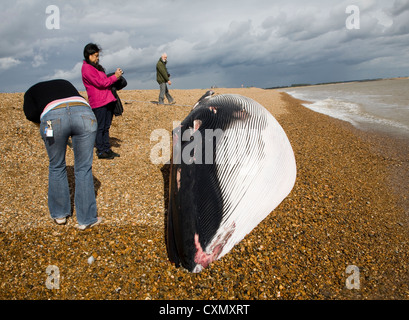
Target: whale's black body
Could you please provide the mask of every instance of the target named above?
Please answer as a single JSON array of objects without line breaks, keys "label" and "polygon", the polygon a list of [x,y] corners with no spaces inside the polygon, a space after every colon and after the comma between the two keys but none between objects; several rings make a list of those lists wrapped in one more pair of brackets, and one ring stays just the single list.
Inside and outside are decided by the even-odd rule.
[{"label": "whale's black body", "polygon": [[278,123],[266,109],[253,100],[237,95],[224,95],[212,96],[213,92],[209,91],[198,102],[183,122],[173,130],[173,150],[170,174],[170,189],[167,224],[167,246],[169,259],[178,266],[182,266],[192,272],[198,272],[225,254],[271,212],[290,193],[295,181],[296,169],[294,155],[287,137]]}]

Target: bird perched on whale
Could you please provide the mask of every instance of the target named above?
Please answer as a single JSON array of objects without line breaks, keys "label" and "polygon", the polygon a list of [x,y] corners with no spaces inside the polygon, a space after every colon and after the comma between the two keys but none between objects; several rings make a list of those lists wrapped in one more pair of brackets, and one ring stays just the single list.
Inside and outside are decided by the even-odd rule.
[{"label": "bird perched on whale", "polygon": [[262,105],[247,97],[232,94],[214,95],[214,91],[208,91],[194,106],[189,114],[173,132],[173,149],[170,170],[169,200],[167,222],[167,243],[168,257],[177,267],[181,265],[190,272],[199,272],[226,254],[276,208],[291,191],[296,181],[296,163],[291,145],[283,129],[274,117]]}]

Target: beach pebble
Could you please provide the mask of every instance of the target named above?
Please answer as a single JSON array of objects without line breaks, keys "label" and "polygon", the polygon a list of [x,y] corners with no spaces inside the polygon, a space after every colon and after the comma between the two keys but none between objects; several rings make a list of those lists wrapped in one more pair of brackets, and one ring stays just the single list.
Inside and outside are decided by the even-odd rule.
[{"label": "beach pebble", "polygon": [[[276,209],[227,254],[197,275],[170,264],[167,254],[165,231],[169,193],[169,164],[152,164],[150,157],[153,147],[161,141],[150,141],[151,133],[157,128],[170,134],[175,121],[182,121],[190,111],[190,107],[174,105],[163,107],[149,102],[157,100],[159,90],[122,90],[118,92],[123,102],[138,100],[125,105],[123,116],[114,118],[110,131],[112,148],[122,156],[108,161],[98,159],[94,152],[93,172],[98,214],[106,222],[82,232],[74,228],[76,221],[76,210],[65,226],[57,226],[50,217],[47,202],[48,157],[38,127],[26,120],[23,111],[23,93],[0,94],[0,111],[7,116],[0,118],[1,191],[0,204],[0,300],[28,299],[33,300],[116,300],[120,299],[185,300],[239,299],[334,300],[409,300],[409,245],[405,212],[396,204],[396,199],[407,192],[395,193],[390,186],[395,180],[390,179],[391,170],[402,170],[404,176],[409,162],[402,162],[402,168],[393,166],[394,160],[385,161],[376,150],[377,145],[393,146],[386,138],[359,135],[350,125],[304,108],[298,101],[276,91],[254,88],[234,89],[216,89],[216,94],[235,93],[250,97],[266,107],[283,127],[293,147],[297,164],[297,179],[293,190]],[[193,105],[207,90],[175,90],[173,95],[179,105]],[[349,265],[355,265],[360,271],[361,286],[359,290],[349,290],[344,286],[349,275],[346,270]],[[48,265],[54,265],[60,276],[60,290],[49,290],[44,283]],[[68,147],[66,163],[72,203],[74,199],[75,176],[73,151]]]}]

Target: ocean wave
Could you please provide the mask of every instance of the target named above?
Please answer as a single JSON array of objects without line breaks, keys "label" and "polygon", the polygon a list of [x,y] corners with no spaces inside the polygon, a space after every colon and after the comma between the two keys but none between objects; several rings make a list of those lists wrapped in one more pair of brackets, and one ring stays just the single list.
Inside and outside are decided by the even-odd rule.
[{"label": "ocean wave", "polygon": [[380,125],[385,126],[392,127],[396,129],[404,130],[409,132],[409,126],[406,125],[393,120],[382,118],[364,111],[363,105],[358,103],[353,103],[330,98],[322,100],[316,101],[312,103],[304,103],[303,105],[308,108],[312,110],[341,120],[346,121],[359,128],[363,125]]}]

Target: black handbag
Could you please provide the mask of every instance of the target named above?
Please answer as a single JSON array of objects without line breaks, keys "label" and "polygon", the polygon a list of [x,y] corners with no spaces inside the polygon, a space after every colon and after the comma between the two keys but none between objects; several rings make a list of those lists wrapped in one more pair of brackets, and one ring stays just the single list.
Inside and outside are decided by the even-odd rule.
[{"label": "black handbag", "polygon": [[120,116],[122,115],[124,110],[123,107],[122,103],[117,93],[115,88],[111,88],[111,90],[113,94],[116,99],[115,106],[113,112],[114,115],[116,116]]},{"label": "black handbag", "polygon": [[[124,110],[123,107],[122,103],[117,93],[117,91],[123,89],[125,86],[126,88],[127,83],[126,79],[122,76],[111,86],[111,91],[112,93],[116,99],[115,107],[114,108],[113,112],[115,116],[120,116],[122,115]],[[115,73],[111,73],[107,75],[109,77],[113,75]]]}]

